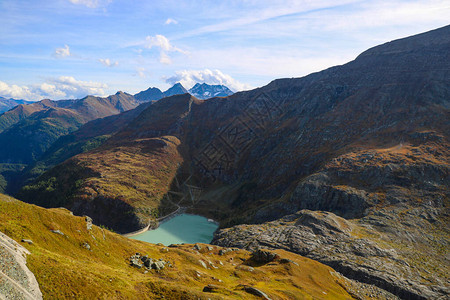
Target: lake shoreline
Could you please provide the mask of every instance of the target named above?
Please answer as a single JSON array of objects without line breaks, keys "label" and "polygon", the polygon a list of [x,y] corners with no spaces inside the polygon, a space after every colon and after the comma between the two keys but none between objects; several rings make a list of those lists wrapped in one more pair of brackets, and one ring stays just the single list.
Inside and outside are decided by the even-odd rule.
[{"label": "lake shoreline", "polygon": [[[162,224],[177,216],[182,215],[188,215],[206,217],[201,215],[189,213],[186,213],[187,207],[180,207],[175,211],[165,216],[161,217],[157,219],[158,223],[156,227],[152,228],[151,229],[152,222],[151,222],[146,226],[139,230],[127,233],[121,234],[122,236],[127,237],[132,237],[143,233],[147,231],[155,230]],[[210,218],[207,218],[208,222],[209,222],[216,224],[219,228],[220,224],[218,221],[217,221]]]},{"label": "lake shoreline", "polygon": [[120,234],[124,237],[130,237],[138,235],[147,231],[150,230],[151,223],[148,224],[148,225],[143,228],[136,231],[130,232],[128,233]]},{"label": "lake shoreline", "polygon": [[215,233],[219,227],[219,222],[214,221],[214,220],[200,215],[188,213],[178,213],[176,214],[172,214],[163,220],[158,228],[145,228],[127,235],[127,237],[155,244],[161,243],[167,245],[173,244],[194,243],[209,243],[213,238]]}]

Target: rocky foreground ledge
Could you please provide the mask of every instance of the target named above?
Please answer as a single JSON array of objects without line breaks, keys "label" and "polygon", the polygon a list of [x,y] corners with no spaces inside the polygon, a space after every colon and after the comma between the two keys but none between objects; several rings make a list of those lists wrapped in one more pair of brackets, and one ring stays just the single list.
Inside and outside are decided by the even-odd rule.
[{"label": "rocky foreground ledge", "polygon": [[[34,274],[30,271],[26,265],[26,255],[30,254],[30,252],[22,246],[1,232],[0,233],[0,299],[42,299],[42,294],[40,290]],[[29,240],[26,240],[27,243],[33,243]]]},{"label": "rocky foreground ledge", "polygon": [[441,243],[441,249],[445,249],[447,242],[444,237],[437,235],[432,226],[426,219],[429,215],[423,214],[426,210],[422,208],[402,208],[392,210],[383,210],[359,220],[347,220],[329,212],[303,210],[272,222],[254,225],[240,225],[218,231],[212,243],[220,246],[241,248],[251,250],[261,247],[271,249],[284,249],[313,259],[330,266],[348,278],[378,287],[403,299],[444,299],[449,293],[448,284],[448,274],[436,272],[430,273],[427,269],[443,270],[449,261],[441,254],[430,248],[437,249],[436,243]]}]

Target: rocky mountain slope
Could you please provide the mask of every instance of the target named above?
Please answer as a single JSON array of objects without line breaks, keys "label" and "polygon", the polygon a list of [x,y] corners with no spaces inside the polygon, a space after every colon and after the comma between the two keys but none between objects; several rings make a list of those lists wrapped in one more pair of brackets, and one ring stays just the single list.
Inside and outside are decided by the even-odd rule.
[{"label": "rocky mountain slope", "polygon": [[164,92],[157,88],[151,87],[144,91],[138,93],[133,96],[140,101],[152,101],[159,100],[165,97],[169,97],[175,95],[189,93],[195,97],[199,99],[206,99],[214,97],[223,97],[228,96],[234,93],[227,87],[223,85],[211,85],[204,83],[196,83],[191,89],[187,90],[183,87],[181,83],[176,83],[176,84]]},{"label": "rocky mountain slope", "polygon": [[159,89],[155,87],[149,87],[147,90],[143,91],[140,92],[134,95],[135,99],[142,102],[147,101],[151,101],[158,100],[164,98],[164,96],[163,92]]},{"label": "rocky mountain slope", "polygon": [[159,100],[163,98],[172,96],[182,94],[188,93],[188,91],[179,83],[174,84],[174,85],[164,92],[163,92],[159,89],[154,87],[150,87],[150,88],[144,91],[142,91],[134,95],[135,98],[140,101],[143,102]]},{"label": "rocky mountain slope", "polygon": [[183,87],[181,83],[176,83],[170,88],[166,91],[164,93],[164,97],[168,97],[176,95],[179,95],[184,94],[189,92]]},{"label": "rocky mountain slope", "polygon": [[31,254],[26,248],[4,234],[0,232],[0,297],[8,299],[42,299],[42,294],[40,290],[34,274],[30,271],[26,265],[26,255]]},{"label": "rocky mountain slope", "polygon": [[224,97],[232,95],[233,93],[229,88],[223,85],[209,85],[205,83],[199,84],[201,83],[196,83],[189,91],[190,94],[199,99],[207,99],[215,97]]},{"label": "rocky mountain slope", "polygon": [[[34,274],[44,299],[61,299],[66,298],[89,299],[259,299],[302,299],[306,298],[323,299],[351,299],[355,285],[335,272],[331,268],[309,259],[282,250],[258,252],[254,254],[248,251],[201,244],[195,245],[176,245],[169,247],[154,245],[123,237],[106,229],[93,225],[89,217],[75,217],[65,209],[45,209],[18,201],[10,197],[0,194],[0,233],[0,252],[11,250],[11,245],[28,253],[26,265]],[[12,290],[24,293],[32,292],[37,296],[30,299],[37,299],[39,294],[37,285],[18,290],[7,288],[13,286],[22,286],[24,280],[20,268],[15,268],[9,256],[1,255],[0,260],[0,297],[8,299],[13,296],[17,299],[26,299],[19,294],[12,294]],[[11,276],[6,284],[4,280],[4,274]]]},{"label": "rocky mountain slope", "polygon": [[221,227],[232,227],[218,233],[214,243],[249,248],[259,246],[285,249],[305,255],[334,267],[347,276],[389,291],[403,298],[415,299],[444,297],[448,292],[448,258],[445,252],[449,245],[449,205],[450,61],[450,25],[433,31],[384,44],[365,51],[351,62],[300,78],[275,80],[265,87],[227,97],[201,101],[187,94],[163,99],[149,107],[98,148],[76,156],[46,173],[19,194],[20,199],[46,206],[66,206],[75,212],[91,215],[95,221],[120,231],[135,230],[162,214],[175,210],[178,205],[189,206],[191,210],[221,220]]}]

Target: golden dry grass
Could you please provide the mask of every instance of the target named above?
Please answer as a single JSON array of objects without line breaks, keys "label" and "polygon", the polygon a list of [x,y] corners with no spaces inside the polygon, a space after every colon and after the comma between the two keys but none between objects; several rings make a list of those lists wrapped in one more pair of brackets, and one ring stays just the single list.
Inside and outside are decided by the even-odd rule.
[{"label": "golden dry grass", "polygon": [[[23,238],[32,240],[34,245],[22,244],[32,252],[28,259],[28,266],[35,275],[45,298],[50,299],[75,298],[80,299],[157,299],[164,297],[168,299],[250,299],[255,297],[240,288],[242,284],[256,287],[274,299],[347,299],[351,298],[343,288],[342,280],[334,275],[332,269],[317,262],[282,250],[275,251],[284,259],[289,259],[293,262],[282,263],[278,260],[262,266],[255,266],[253,271],[246,265],[251,254],[245,250],[232,251],[222,256],[218,255],[220,247],[214,246],[210,252],[204,244],[201,251],[194,250],[192,245],[180,245],[165,252],[160,250],[165,247],[129,239],[96,226],[87,231],[85,218],[73,216],[66,209],[46,209],[24,203],[0,194],[0,230],[19,242]],[[147,272],[130,266],[128,260],[136,251],[154,258],[172,262],[173,266],[158,272],[152,270]],[[217,293],[202,293],[203,287],[209,284],[213,284],[222,287]],[[51,232],[52,229],[60,229],[64,236]],[[200,264],[200,259],[208,265],[207,270]],[[84,248],[82,243],[89,243],[91,250]],[[210,266],[210,261],[216,268]]]}]

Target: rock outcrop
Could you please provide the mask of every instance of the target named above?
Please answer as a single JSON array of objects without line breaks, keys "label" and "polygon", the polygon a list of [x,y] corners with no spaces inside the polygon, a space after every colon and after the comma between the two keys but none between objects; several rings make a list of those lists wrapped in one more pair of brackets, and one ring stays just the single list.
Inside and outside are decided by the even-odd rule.
[{"label": "rock outcrop", "polygon": [[279,257],[277,254],[270,251],[265,250],[261,249],[258,249],[252,253],[252,260],[257,263],[264,263],[262,264],[268,263],[278,258]]},{"label": "rock outcrop", "polygon": [[156,260],[145,255],[143,257],[140,253],[136,253],[130,257],[130,265],[139,269],[144,268],[150,270],[152,269],[158,271],[164,269],[167,264],[170,268],[172,266],[169,261],[168,263],[162,259]]},{"label": "rock outcrop", "polygon": [[[218,231],[212,243],[228,247],[236,247],[252,250],[261,248],[282,249],[294,252],[321,262],[328,265],[349,278],[377,286],[405,299],[436,299],[444,296],[449,292],[446,283],[448,278],[445,272],[427,272],[430,263],[437,266],[448,265],[448,260],[444,257],[440,257],[442,247],[448,247],[448,241],[443,240],[441,236],[431,236],[436,233],[436,228],[426,220],[427,216],[420,217],[427,209],[412,209],[406,208],[402,210],[398,208],[394,210],[384,210],[360,220],[347,220],[329,212],[303,210],[275,221],[257,225],[240,225]],[[404,218],[399,218],[406,210],[408,215]],[[431,246],[440,243],[439,248]]]},{"label": "rock outcrop", "polygon": [[[26,255],[31,254],[28,250],[1,232],[0,233],[0,298],[5,299],[42,299],[42,294],[40,290],[34,274],[30,271],[26,265]],[[29,244],[33,243],[29,240],[25,240]]]}]

